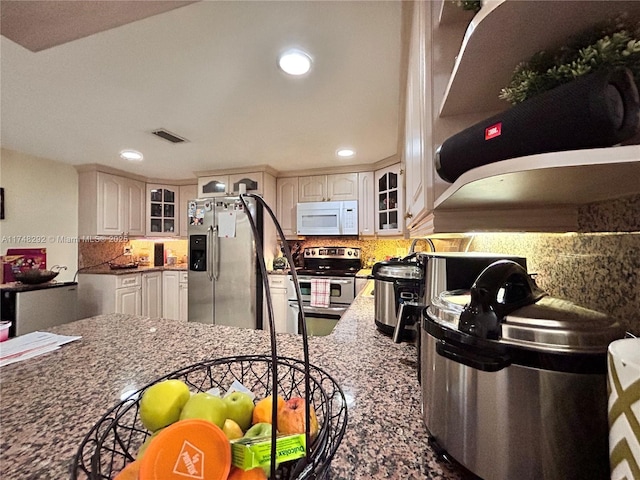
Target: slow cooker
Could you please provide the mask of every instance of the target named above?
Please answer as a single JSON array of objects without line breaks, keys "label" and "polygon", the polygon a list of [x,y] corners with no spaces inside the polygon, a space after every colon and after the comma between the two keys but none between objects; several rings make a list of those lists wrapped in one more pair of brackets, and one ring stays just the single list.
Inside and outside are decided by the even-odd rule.
[{"label": "slow cooker", "polygon": [[374,317],[377,328],[385,334],[393,335],[397,324],[398,312],[401,304],[408,303],[416,303],[421,300],[424,283],[424,269],[416,260],[416,255],[412,254],[404,258],[378,262],[372,267],[372,276],[374,280],[374,298],[375,312]]},{"label": "slow cooker", "polygon": [[624,336],[624,330],[617,321],[603,314],[548,295],[537,286],[523,267],[512,261],[502,260],[491,264],[480,273],[469,291],[443,291],[422,313],[421,383],[423,394],[423,418],[433,447],[484,480],[581,480],[609,478],[606,370],[606,354],[609,343]]}]

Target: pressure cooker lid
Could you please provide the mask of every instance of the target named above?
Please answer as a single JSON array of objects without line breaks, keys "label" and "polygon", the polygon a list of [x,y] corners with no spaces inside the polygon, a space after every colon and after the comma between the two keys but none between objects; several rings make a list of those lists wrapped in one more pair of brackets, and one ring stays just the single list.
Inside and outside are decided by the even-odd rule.
[{"label": "pressure cooker lid", "polygon": [[374,278],[391,279],[415,279],[419,280],[423,278],[423,268],[415,262],[411,262],[399,260],[395,261],[389,261],[379,262],[375,264],[372,270],[372,274]]},{"label": "pressure cooker lid", "polygon": [[531,350],[594,353],[604,353],[609,343],[624,336],[624,330],[616,320],[603,313],[588,309],[566,300],[551,297],[541,290],[519,264],[507,260],[496,262],[485,269],[468,292],[458,290],[445,292],[433,299],[428,309],[429,317],[443,327],[461,332],[467,335]]},{"label": "pressure cooker lid", "polygon": [[536,349],[553,350],[563,350],[587,352],[605,352],[609,344],[613,341],[624,337],[624,329],[615,319],[603,313],[583,307],[563,299],[545,296],[534,304],[525,306],[507,315],[502,322],[502,337],[503,341]]}]

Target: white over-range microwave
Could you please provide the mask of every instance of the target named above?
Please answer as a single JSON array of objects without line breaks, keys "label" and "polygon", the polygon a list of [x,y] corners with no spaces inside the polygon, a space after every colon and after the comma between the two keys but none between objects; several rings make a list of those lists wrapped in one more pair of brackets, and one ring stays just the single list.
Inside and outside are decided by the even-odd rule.
[{"label": "white over-range microwave", "polygon": [[297,204],[297,233],[300,235],[358,235],[358,207],[356,199],[351,201],[307,202]]}]

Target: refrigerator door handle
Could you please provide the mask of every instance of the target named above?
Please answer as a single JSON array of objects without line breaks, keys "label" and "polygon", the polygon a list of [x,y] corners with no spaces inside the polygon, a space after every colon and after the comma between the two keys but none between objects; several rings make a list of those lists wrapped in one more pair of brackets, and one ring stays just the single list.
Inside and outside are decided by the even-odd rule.
[{"label": "refrigerator door handle", "polygon": [[218,225],[213,226],[212,233],[213,231],[213,278],[216,282],[219,277],[219,253],[220,247],[219,249]]},{"label": "refrigerator door handle", "polygon": [[207,229],[207,253],[206,251],[207,257],[207,274],[210,281],[214,280],[213,279],[212,254],[212,244],[214,236],[213,234],[214,230],[214,227],[210,225]]}]

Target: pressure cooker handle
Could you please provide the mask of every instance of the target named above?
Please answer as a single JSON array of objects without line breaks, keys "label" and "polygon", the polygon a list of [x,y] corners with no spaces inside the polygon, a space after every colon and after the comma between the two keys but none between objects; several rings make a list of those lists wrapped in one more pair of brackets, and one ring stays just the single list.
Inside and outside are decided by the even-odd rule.
[{"label": "pressure cooker handle", "polygon": [[511,360],[508,354],[504,354],[484,355],[474,351],[467,347],[462,347],[439,340],[436,344],[436,352],[440,355],[456,362],[478,370],[489,372],[495,372],[507,367],[511,364]]},{"label": "pressure cooker handle", "polygon": [[477,278],[470,290],[470,302],[460,315],[459,329],[463,332],[482,338],[491,339],[498,339],[500,335],[500,326],[505,316],[522,307],[534,303],[547,294],[540,289],[522,266],[512,260],[499,260],[486,267]]}]

